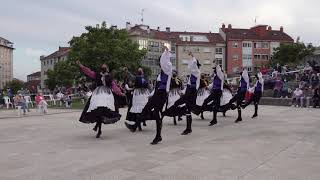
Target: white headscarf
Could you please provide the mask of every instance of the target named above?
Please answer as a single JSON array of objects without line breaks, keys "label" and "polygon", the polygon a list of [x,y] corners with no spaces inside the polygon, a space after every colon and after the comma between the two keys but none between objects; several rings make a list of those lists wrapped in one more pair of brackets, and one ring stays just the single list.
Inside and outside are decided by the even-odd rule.
[{"label": "white headscarf", "polygon": [[242,73],[242,77],[245,81],[247,84],[247,90],[249,87],[249,77],[248,72],[245,68]]},{"label": "white headscarf", "polygon": [[216,75],[218,76],[222,83],[221,84],[221,90],[223,90],[224,78],[224,73],[223,73],[221,68],[218,64],[216,67]]},{"label": "white headscarf", "polygon": [[167,85],[166,86],[166,90],[168,93],[170,89],[170,85],[172,73],[172,64],[170,60],[171,54],[170,52],[166,50],[166,51],[163,52],[160,59],[160,66],[163,72],[167,75],[168,75]]},{"label": "white headscarf", "polygon": [[193,58],[189,61],[188,65],[188,69],[190,73],[190,75],[192,75],[196,77],[197,79],[196,85],[196,89],[198,89],[200,85],[200,70],[199,70],[197,61],[195,57],[191,57]]}]

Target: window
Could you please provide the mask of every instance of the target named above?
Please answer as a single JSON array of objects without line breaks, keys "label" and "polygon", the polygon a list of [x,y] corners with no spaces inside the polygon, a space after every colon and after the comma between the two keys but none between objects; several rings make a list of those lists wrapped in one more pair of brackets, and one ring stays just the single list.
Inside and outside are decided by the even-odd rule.
[{"label": "window", "polygon": [[269,55],[263,54],[255,54],[254,57],[255,60],[269,60]]},{"label": "window", "polygon": [[233,67],[232,70],[233,73],[237,73],[238,71],[238,67]]},{"label": "window", "polygon": [[242,45],[242,47],[248,47],[248,48],[252,47],[252,44],[249,42],[244,42]]},{"label": "window", "polygon": [[222,48],[216,48],[215,50],[216,54],[222,54]]},{"label": "window", "polygon": [[254,44],[254,48],[259,49],[268,49],[269,47],[269,43],[267,42],[255,42]]},{"label": "window", "polygon": [[232,56],[233,60],[238,60],[238,55],[234,55]]},{"label": "window", "polygon": [[139,48],[140,50],[148,48],[147,47],[148,41],[146,40],[141,40],[141,38],[138,42],[139,44]]},{"label": "window", "polygon": [[251,60],[252,59],[252,55],[250,54],[243,54],[242,58],[245,59]]},{"label": "window", "polygon": [[44,61],[43,60],[43,65],[46,66],[46,62]]},{"label": "window", "polygon": [[232,46],[233,48],[237,48],[238,46],[238,42],[232,42]]}]

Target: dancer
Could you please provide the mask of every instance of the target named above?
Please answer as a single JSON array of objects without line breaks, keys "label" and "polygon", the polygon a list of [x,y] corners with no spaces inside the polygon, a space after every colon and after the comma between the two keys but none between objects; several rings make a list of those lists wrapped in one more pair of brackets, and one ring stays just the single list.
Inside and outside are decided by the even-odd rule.
[{"label": "dancer", "polygon": [[189,52],[189,56],[191,56],[191,58],[189,61],[188,65],[188,69],[190,74],[185,94],[177,101],[175,102],[174,106],[177,107],[183,104],[186,104],[186,119],[187,123],[186,124],[186,128],[182,133],[181,135],[187,135],[192,132],[192,121],[191,110],[195,107],[197,95],[197,91],[200,85],[200,72],[199,67],[202,65],[195,58],[192,53],[193,52]]},{"label": "dancer", "polygon": [[117,110],[113,93],[120,95],[122,95],[121,91],[116,85],[112,78],[107,65],[103,64],[99,73],[92,71],[88,68],[81,64],[80,61],[75,62],[79,65],[81,71],[87,76],[96,82],[96,88],[93,92],[86,105],[82,113],[79,121],[85,123],[97,123],[93,129],[94,131],[98,131],[95,138],[100,138],[101,134],[101,127],[102,123],[107,124],[112,124],[120,120],[121,116]]},{"label": "dancer", "polygon": [[[157,78],[158,84],[155,88],[154,92],[151,98],[150,98],[142,111],[141,116],[141,121],[155,119],[156,121],[157,132],[155,137],[153,141],[150,143],[153,145],[157,144],[162,141],[161,133],[162,125],[162,120],[160,116],[160,112],[161,112],[163,107],[167,100],[167,93],[169,92],[171,79],[172,71],[172,65],[170,61],[171,53],[169,52],[167,47],[164,47],[164,51],[161,56],[160,58],[160,62],[161,72]],[[133,128],[130,126],[126,126],[130,129]]]},{"label": "dancer", "polygon": [[217,124],[217,113],[219,109],[220,105],[220,99],[222,95],[224,78],[224,75],[219,65],[218,65],[214,68],[213,69],[213,75],[214,75],[213,79],[211,92],[208,98],[204,100],[203,107],[207,106],[212,100],[213,102],[211,105],[213,112],[213,118],[209,125],[210,126]]},{"label": "dancer", "polygon": [[263,92],[264,88],[264,80],[261,72],[260,72],[255,75],[256,81],[256,83],[254,87],[254,93],[252,98],[245,104],[241,107],[244,109],[252,102],[254,103],[255,111],[252,117],[253,118],[257,117],[258,115],[258,108],[259,102]]},{"label": "dancer", "polygon": [[209,84],[208,80],[205,78],[204,74],[201,74],[200,83],[199,90],[198,88],[196,102],[196,106],[194,107],[192,112],[197,115],[201,114],[200,115],[201,119],[204,119],[203,112],[206,111],[206,110],[202,108],[205,99],[207,99],[210,94],[209,87],[208,89]]},{"label": "dancer", "polygon": [[137,127],[140,131],[142,131],[141,124],[141,116],[140,118],[143,109],[147,103],[150,95],[150,93],[148,88],[149,84],[148,85],[148,80],[145,79],[143,69],[139,67],[135,80],[133,95],[132,101],[132,105],[129,107],[125,124],[132,132],[135,132]]},{"label": "dancer", "polygon": [[232,98],[233,97],[232,94],[232,90],[229,84],[225,81],[223,86],[222,97],[220,98],[220,102],[221,110],[223,114],[224,117],[226,117],[226,111],[230,109],[227,109],[223,106],[227,105]]},{"label": "dancer", "polygon": [[234,102],[236,102],[236,107],[238,111],[238,117],[235,122],[236,123],[240,122],[242,121],[241,110],[241,106],[243,101],[245,97],[245,95],[249,87],[249,78],[248,73],[246,69],[245,68],[241,74],[240,72],[240,82],[239,87],[237,93],[229,102],[226,106],[229,107],[231,107]]},{"label": "dancer", "polygon": [[182,120],[181,116],[185,115],[185,105],[182,105],[177,107],[173,106],[176,101],[181,98],[181,92],[183,88],[183,86],[182,82],[177,76],[177,71],[173,71],[171,80],[169,93],[165,111],[162,114],[162,118],[163,120],[164,116],[173,117],[174,121],[174,125],[177,125],[176,117],[178,117],[178,121],[180,121]]}]

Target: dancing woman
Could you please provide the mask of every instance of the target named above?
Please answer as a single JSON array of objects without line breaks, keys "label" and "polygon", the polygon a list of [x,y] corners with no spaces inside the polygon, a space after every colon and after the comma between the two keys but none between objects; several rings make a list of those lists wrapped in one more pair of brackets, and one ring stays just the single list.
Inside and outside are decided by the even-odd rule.
[{"label": "dancing woman", "polygon": [[79,65],[81,71],[87,76],[96,82],[96,88],[93,92],[86,105],[82,113],[79,121],[85,123],[97,123],[93,129],[94,131],[98,131],[95,138],[99,138],[101,135],[101,127],[102,123],[107,124],[112,124],[120,120],[121,116],[119,113],[115,104],[114,93],[118,95],[122,95],[121,91],[116,85],[112,77],[109,72],[108,66],[106,64],[102,64],[100,72],[95,72],[86,67],[80,63],[80,61],[75,62]]},{"label": "dancing woman", "polygon": [[175,102],[174,106],[177,107],[183,104],[186,104],[186,119],[187,123],[186,124],[186,128],[182,133],[181,135],[187,135],[192,132],[192,119],[191,112],[194,107],[195,107],[197,95],[197,91],[200,85],[200,72],[199,67],[201,66],[200,64],[195,58],[192,53],[193,52],[189,52],[189,56],[191,56],[191,58],[189,61],[188,65],[188,69],[190,76],[187,85],[186,91],[184,95],[178,100]]},{"label": "dancing woman", "polygon": [[177,76],[177,72],[175,71],[173,71],[170,85],[170,89],[168,94],[168,98],[165,111],[162,114],[162,120],[164,116],[174,117],[174,125],[177,125],[176,117],[178,117],[179,122],[180,121],[182,120],[181,116],[185,115],[185,105],[184,105],[177,107],[173,106],[176,101],[181,98],[181,92],[183,88],[183,86],[182,82]]},{"label": "dancing woman", "polygon": [[214,75],[213,79],[211,92],[208,98],[204,100],[203,107],[207,106],[211,101],[213,101],[211,105],[211,107],[213,111],[213,118],[209,125],[210,126],[217,124],[217,113],[220,107],[220,100],[222,95],[224,79],[224,75],[219,65],[217,65],[215,69],[214,67],[213,74]]},{"label": "dancing woman", "polygon": [[241,106],[243,101],[245,97],[245,95],[249,87],[249,77],[248,73],[246,69],[245,68],[241,74],[240,72],[240,82],[239,87],[237,93],[229,102],[226,106],[227,107],[231,107],[232,105],[232,103],[236,102],[236,107],[238,111],[238,117],[235,122],[236,123],[237,123],[242,121],[241,110]]},{"label": "dancing woman", "polygon": [[200,115],[201,119],[204,119],[203,112],[208,110],[203,108],[202,107],[205,99],[207,99],[210,94],[210,91],[208,89],[209,83],[207,79],[205,78],[203,74],[202,73],[200,80],[200,84],[199,88],[197,92],[196,105],[193,109],[192,112],[197,115],[202,114]]},{"label": "dancing woman", "polygon": [[145,79],[143,69],[139,67],[135,80],[133,95],[132,101],[132,105],[129,107],[125,124],[132,132],[135,132],[138,127],[139,131],[142,131],[141,124],[141,116],[140,118],[143,109],[147,103],[149,98],[150,94],[148,87],[149,86],[148,82],[149,81]]},{"label": "dancing woman", "polygon": [[[160,62],[161,72],[158,77],[157,80],[158,82],[153,94],[143,109],[141,115],[141,121],[155,119],[156,121],[156,125],[157,129],[156,135],[154,139],[151,143],[153,145],[157,144],[161,141],[162,141],[161,133],[162,125],[162,120],[160,116],[160,112],[161,112],[167,100],[167,93],[169,92],[171,79],[172,71],[172,65],[170,61],[171,54],[165,46],[165,50],[162,54],[160,58]],[[130,130],[133,127],[127,126]],[[152,117],[149,116],[152,115]]]},{"label": "dancing woman", "polygon": [[252,102],[254,103],[255,111],[253,116],[251,117],[254,118],[258,116],[258,108],[259,102],[263,92],[264,88],[264,80],[262,76],[262,73],[260,72],[255,75],[256,81],[256,83],[254,87],[254,92],[253,96],[247,103],[242,106],[243,109],[247,106]]}]

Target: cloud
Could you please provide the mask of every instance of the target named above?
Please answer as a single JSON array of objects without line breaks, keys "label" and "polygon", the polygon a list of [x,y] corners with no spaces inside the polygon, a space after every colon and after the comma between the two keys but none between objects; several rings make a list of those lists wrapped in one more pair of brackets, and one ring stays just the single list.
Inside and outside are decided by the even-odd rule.
[{"label": "cloud", "polygon": [[28,56],[33,57],[40,57],[42,55],[46,54],[46,51],[37,49],[30,48],[26,48],[25,50],[25,54]]}]

